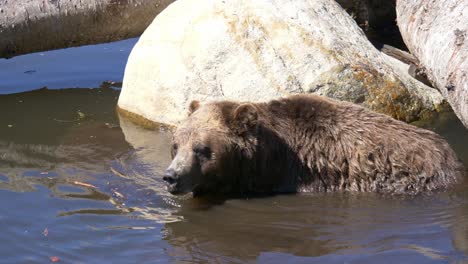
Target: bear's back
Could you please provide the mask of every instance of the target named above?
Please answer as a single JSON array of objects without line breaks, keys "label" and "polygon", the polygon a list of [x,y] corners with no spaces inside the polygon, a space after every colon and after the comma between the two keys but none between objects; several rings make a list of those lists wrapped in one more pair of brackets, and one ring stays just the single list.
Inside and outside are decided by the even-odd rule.
[{"label": "bear's back", "polygon": [[313,95],[298,95],[272,101],[264,106],[265,124],[277,135],[296,153],[298,158],[309,171],[308,177],[303,177],[299,191],[336,190],[365,191],[401,193],[414,193],[446,187],[458,181],[461,174],[462,166],[455,154],[446,141],[433,132],[410,125],[382,114],[376,113],[356,105]]}]

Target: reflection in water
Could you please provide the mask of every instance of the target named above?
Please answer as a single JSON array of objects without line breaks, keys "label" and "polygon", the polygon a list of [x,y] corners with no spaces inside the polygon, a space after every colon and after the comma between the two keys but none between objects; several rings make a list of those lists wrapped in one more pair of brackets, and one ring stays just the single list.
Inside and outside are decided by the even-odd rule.
[{"label": "reflection in water", "polygon": [[[426,197],[384,197],[373,194],[331,194],[278,196],[263,199],[245,200],[228,200],[223,205],[204,210],[193,204],[187,203],[182,206],[178,214],[183,215],[185,221],[165,224],[166,240],[175,247],[174,252],[178,259],[203,263],[215,258],[224,263],[251,261],[282,263],[291,261],[293,255],[307,262],[323,263],[366,262],[382,263],[382,257],[392,257],[387,263],[396,263],[406,260],[410,263],[425,263],[438,260],[452,261],[465,260],[468,253],[463,247],[467,240],[467,230],[456,230],[466,227],[468,211],[466,207],[455,204],[451,194],[440,193]],[[460,238],[459,242],[451,241],[451,237]]]},{"label": "reflection in water", "polygon": [[[0,147],[0,172],[10,179],[0,187],[14,191],[31,191],[37,183],[47,185],[48,182],[66,183],[75,180],[90,180],[89,172],[97,172],[105,170],[115,154],[128,152],[130,146],[125,141],[120,128],[110,125],[118,122],[111,110],[119,94],[111,89],[81,90],[76,89],[55,91],[42,89],[37,91],[18,94],[0,96],[0,112],[5,113],[0,116]],[[107,107],[106,113],[97,109],[101,107]],[[74,120],[70,122],[62,122],[56,120]]]},{"label": "reflection in water", "polygon": [[452,232],[453,236],[451,239],[453,244],[457,250],[464,253],[465,257],[465,262],[463,263],[468,263],[468,258],[465,256],[468,256],[468,190],[468,186],[467,185],[460,187],[460,191],[455,194],[451,197],[453,206],[455,209],[452,213],[456,221],[450,228]]},{"label": "reflection in water", "polygon": [[[170,153],[172,134],[167,129],[159,128],[156,130],[151,130],[140,127],[120,116],[120,125],[125,136],[126,141],[132,145],[134,151],[117,159],[113,164],[113,169],[116,174],[123,178],[131,180],[139,186],[144,186],[158,195],[154,198],[149,207],[140,207],[136,209],[143,217],[161,222],[176,222],[183,218],[174,214],[174,208],[180,207],[179,200],[172,196],[167,192],[161,176],[171,160]],[[155,211],[155,207],[160,207],[156,210]]]},{"label": "reflection in water", "polygon": [[126,212],[121,210],[105,209],[82,209],[80,210],[64,212],[57,214],[60,216],[70,216],[76,214],[89,214],[108,215],[116,215],[128,213],[129,211]]},{"label": "reflection in water", "polygon": [[[116,209],[102,208],[80,208],[58,212],[58,216],[68,216],[76,214],[131,214],[137,217],[165,222],[178,220],[172,214],[172,206],[168,206],[162,197],[155,194],[163,190],[163,186],[159,177],[153,177],[160,172],[153,164],[163,164],[167,159],[159,149],[142,148],[145,144],[159,147],[158,138],[165,142],[170,142],[170,135],[147,130],[142,130],[124,120],[120,121],[114,111],[119,92],[108,88],[98,89],[40,90],[24,93],[0,96],[0,111],[5,114],[0,116],[0,155],[0,173],[5,179],[0,182],[0,189],[18,192],[26,192],[37,191],[38,186],[46,186],[53,196],[62,199],[83,199],[91,201],[104,201]],[[135,150],[124,138],[132,136],[149,140]],[[127,135],[123,134],[119,122],[127,131]],[[71,191],[63,186],[72,186],[76,189]],[[95,185],[82,186],[90,181]],[[153,144],[152,139],[157,139]]]}]

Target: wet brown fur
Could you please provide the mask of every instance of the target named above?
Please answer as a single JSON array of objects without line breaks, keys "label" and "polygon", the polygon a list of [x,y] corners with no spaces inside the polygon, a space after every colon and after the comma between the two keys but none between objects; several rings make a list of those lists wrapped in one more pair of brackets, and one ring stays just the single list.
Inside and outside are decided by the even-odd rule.
[{"label": "wet brown fur", "polygon": [[[296,192],[353,191],[392,193],[418,193],[447,187],[457,182],[460,178],[462,167],[455,154],[446,141],[434,133],[393,119],[385,115],[372,112],[359,106],[314,95],[298,95],[263,103],[241,103],[224,101],[202,104],[193,103],[190,108],[193,113],[179,127],[174,136],[175,143],[180,146],[178,151],[191,151],[196,144],[209,145],[214,155],[200,165],[193,161],[189,164],[190,170],[190,188],[198,188],[203,192],[244,193]],[[198,170],[194,172],[193,166],[199,166]]]}]

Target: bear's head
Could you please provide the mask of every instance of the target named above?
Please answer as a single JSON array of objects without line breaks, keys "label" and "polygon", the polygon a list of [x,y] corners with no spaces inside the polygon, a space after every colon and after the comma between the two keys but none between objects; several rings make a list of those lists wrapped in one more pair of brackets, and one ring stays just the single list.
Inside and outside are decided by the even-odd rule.
[{"label": "bear's head", "polygon": [[250,166],[256,143],[256,132],[258,120],[258,110],[254,104],[241,104],[227,101],[202,104],[194,100],[189,107],[189,115],[177,128],[173,136],[172,161],[163,178],[167,185],[168,191],[173,194],[182,194],[193,192],[194,197],[204,194],[223,194],[243,191],[238,188],[246,188],[245,178],[247,167]]}]

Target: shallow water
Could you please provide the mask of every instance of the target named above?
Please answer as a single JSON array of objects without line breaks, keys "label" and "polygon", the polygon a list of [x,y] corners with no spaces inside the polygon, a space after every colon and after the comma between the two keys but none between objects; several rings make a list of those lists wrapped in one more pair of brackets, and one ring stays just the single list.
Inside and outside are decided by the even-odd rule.
[{"label": "shallow water", "polygon": [[[160,174],[170,162],[169,154],[171,134],[163,129],[150,130],[139,127],[117,116],[115,112],[118,90],[108,88],[86,89],[41,90],[0,96],[0,254],[0,263],[47,263],[54,255],[64,263],[138,263],[142,262],[233,263],[468,263],[468,185],[464,183],[449,191],[414,197],[392,197],[373,194],[336,194],[284,195],[263,198],[220,201],[171,197],[164,189]],[[433,129],[448,139],[463,161],[468,164],[468,130],[464,129],[451,112],[446,112],[434,120],[419,125]],[[9,88],[14,90],[16,81],[21,92],[24,88],[21,81],[3,72]],[[97,79],[89,87],[94,87],[104,80],[121,81],[121,74]],[[89,51],[71,49],[62,52],[67,56]],[[40,80],[46,85],[58,81],[51,75]],[[74,72],[59,79],[73,81]],[[125,56],[118,49],[114,56]],[[86,87],[85,81],[77,86]],[[4,87],[3,78],[0,87]]]}]

